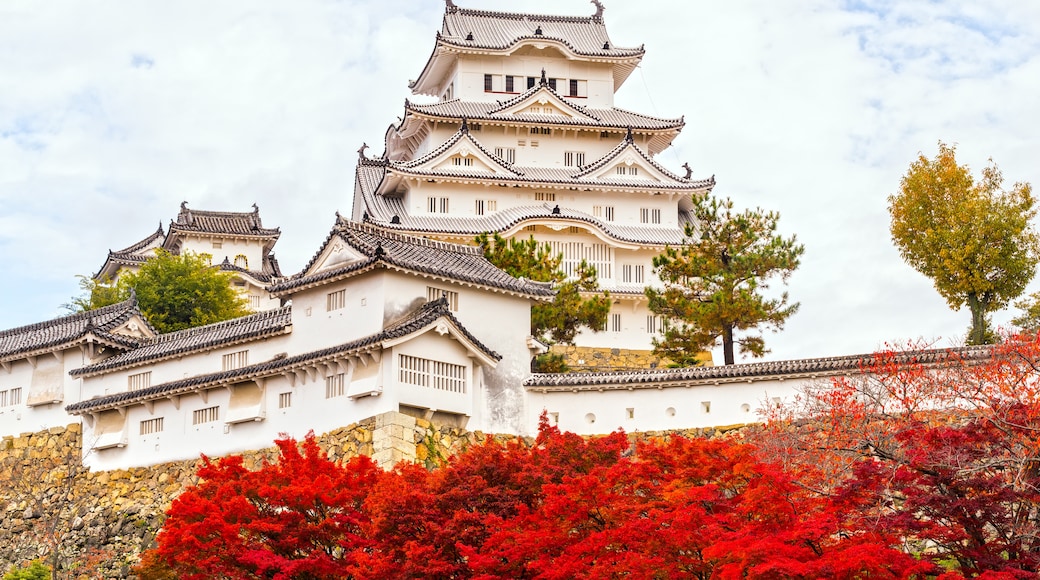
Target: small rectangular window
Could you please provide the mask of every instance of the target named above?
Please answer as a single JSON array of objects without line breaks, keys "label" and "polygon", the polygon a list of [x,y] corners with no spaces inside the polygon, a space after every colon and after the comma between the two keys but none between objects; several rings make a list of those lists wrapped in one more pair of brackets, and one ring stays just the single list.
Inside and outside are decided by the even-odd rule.
[{"label": "small rectangular window", "polygon": [[140,435],[147,435],[162,432],[164,428],[164,418],[160,417],[152,419],[140,421]]},{"label": "small rectangular window", "polygon": [[630,264],[623,264],[621,268],[621,278],[623,283],[631,283],[633,280],[633,266]]},{"label": "small rectangular window", "polygon": [[193,411],[192,419],[193,425],[197,425],[217,421],[219,417],[219,406],[210,407],[196,410]]},{"label": "small rectangular window", "polygon": [[622,318],[620,313],[612,313],[611,316],[611,332],[622,332]]},{"label": "small rectangular window", "polygon": [[574,97],[578,96],[578,79],[569,79],[569,87],[568,96]]},{"label": "small rectangular window", "polygon": [[452,158],[453,166],[473,166],[473,159],[470,157],[464,157],[456,156]]},{"label": "small rectangular window", "polygon": [[497,200],[487,200],[487,210],[489,213],[498,211],[497,210]]},{"label": "small rectangular window", "polygon": [[327,294],[327,311],[333,311],[345,308],[345,289],[332,292]]},{"label": "small rectangular window", "polygon": [[634,270],[634,283],[644,283],[644,277],[645,265],[635,265]]},{"label": "small rectangular window", "polygon": [[527,88],[529,89],[534,88],[538,80],[536,77],[527,77]]},{"label": "small rectangular window", "polygon": [[19,405],[21,402],[21,387],[13,388],[8,390],[0,391],[0,407],[6,407]]},{"label": "small rectangular window", "polygon": [[507,75],[505,78],[505,91],[510,93],[515,92],[514,87],[514,81],[515,77]]},{"label": "small rectangular window", "polygon": [[700,403],[701,408],[701,412],[704,414],[710,414],[711,410],[711,402],[709,401],[704,401]]},{"label": "small rectangular window", "polygon": [[570,167],[580,167],[585,165],[585,152],[567,151],[564,154],[564,165]]},{"label": "small rectangular window", "polygon": [[604,206],[604,219],[607,221],[614,221],[614,206]]},{"label": "small rectangular window", "polygon": [[626,415],[628,419],[634,419],[634,408],[627,408],[626,411]]},{"label": "small rectangular window", "polygon": [[475,215],[481,216],[485,214],[485,200],[475,200]]},{"label": "small rectangular window", "polygon": [[222,249],[222,242],[212,242],[212,248],[215,249]]},{"label": "small rectangular window", "polygon": [[548,84],[551,89],[556,90],[557,90],[558,83],[559,79],[553,78],[549,78],[548,80]]},{"label": "small rectangular window", "polygon": [[484,74],[484,92],[492,92],[493,88],[493,77],[489,74]]},{"label": "small rectangular window", "polygon": [[640,208],[640,223],[648,223],[661,224],[661,209]]},{"label": "small rectangular window", "polygon": [[556,194],[553,192],[535,192],[534,197],[535,201],[556,201]]},{"label": "small rectangular window", "polygon": [[515,164],[515,154],[516,150],[514,148],[496,147],[494,151],[496,156],[510,164]]},{"label": "small rectangular window", "polygon": [[128,376],[128,391],[136,391],[150,387],[151,371],[148,371]]},{"label": "small rectangular window", "polygon": [[458,311],[458,292],[446,290],[440,288],[427,286],[427,301],[430,302],[444,297],[447,299],[449,308],[452,311]]},{"label": "small rectangular window", "polygon": [[292,403],[292,392],[287,392],[285,393],[280,393],[278,401],[278,408],[282,409],[291,407]]},{"label": "small rectangular window", "polygon": [[233,370],[247,366],[248,362],[248,350],[244,350],[233,353],[222,355],[222,370],[225,371]]},{"label": "small rectangular window", "polygon": [[646,327],[647,333],[651,334],[655,334],[657,332],[658,322],[658,317],[653,315],[648,315],[646,321]]},{"label": "small rectangular window", "polygon": [[448,213],[449,205],[449,198],[445,197],[428,197],[428,209],[429,213]]},{"label": "small rectangular window", "polygon": [[616,174],[621,175],[626,175],[627,171],[626,172],[626,167],[622,165],[620,165],[616,167]]},{"label": "small rectangular window", "polygon": [[651,214],[651,223],[660,224],[661,222],[661,209],[652,209]]},{"label": "small rectangular window", "polygon": [[329,399],[342,396],[345,394],[345,373],[340,373],[326,377],[325,399]]},{"label": "small rectangular window", "polygon": [[638,167],[632,166],[628,168],[628,174],[631,175],[638,175]]}]

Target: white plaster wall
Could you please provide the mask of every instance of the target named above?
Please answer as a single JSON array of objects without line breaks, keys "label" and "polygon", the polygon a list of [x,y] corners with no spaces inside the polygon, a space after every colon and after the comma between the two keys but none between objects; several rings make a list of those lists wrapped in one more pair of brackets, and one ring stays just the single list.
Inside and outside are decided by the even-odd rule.
[{"label": "white plaster wall", "polygon": [[[235,264],[235,258],[239,255],[244,255],[248,263],[245,269],[262,270],[263,241],[220,237],[205,238],[192,236],[182,237],[181,252],[191,252],[197,254],[210,254],[212,258],[212,264],[217,265],[223,262],[226,257],[230,263]],[[215,248],[214,243],[222,244],[220,248]]]},{"label": "white plaster wall", "polygon": [[291,346],[289,336],[285,335],[278,335],[248,342],[225,346],[202,352],[187,354],[183,356],[136,367],[111,371],[100,375],[82,378],[82,400],[128,391],[129,385],[129,376],[151,371],[150,385],[153,386],[189,377],[219,372],[223,370],[223,355],[240,352],[244,350],[248,351],[247,365],[256,364],[270,360],[279,353],[298,354],[288,350]]},{"label": "white plaster wall", "polygon": [[[470,101],[490,101],[507,100],[527,89],[526,76],[540,79],[543,67],[548,78],[585,80],[588,84],[587,98],[571,98],[576,104],[598,108],[610,107],[613,103],[614,85],[612,69],[610,65],[569,60],[557,49],[550,47],[540,50],[531,46],[520,49],[512,56],[505,57],[461,55],[452,74],[456,80],[455,96]],[[517,76],[514,93],[495,92],[487,94],[484,90],[484,74]],[[562,95],[567,93],[566,79],[557,88]]]},{"label": "white plaster wall", "polygon": [[[396,346],[388,353],[392,358],[392,377],[388,388],[384,391],[384,395],[402,405],[438,411],[442,411],[472,417],[477,403],[476,397],[480,394],[474,383],[474,359],[469,356],[469,351],[461,344],[448,336],[440,336],[433,329],[420,336]],[[432,388],[405,384],[400,381],[400,354],[444,362],[465,367],[465,393],[453,393]]]},{"label": "white plaster wall", "polygon": [[[573,129],[552,128],[552,134],[531,134],[529,126],[504,126],[482,122],[480,129],[472,128],[471,135],[492,154],[496,147],[515,148],[515,164],[524,167],[564,168],[564,151],[577,151],[585,153],[585,165],[591,164],[604,156],[620,144],[627,133],[623,130],[608,131],[607,137],[601,137],[601,131],[595,128]],[[458,131],[459,125],[455,123],[439,123],[431,130],[417,152],[417,158],[443,144]],[[644,150],[648,148],[649,137],[637,133],[634,137],[634,142]]]},{"label": "white plaster wall", "polygon": [[[231,391],[224,388],[209,389],[205,400],[197,393],[180,396],[178,404],[169,399],[155,400],[151,413],[145,405],[134,405],[127,410],[127,446],[92,451],[89,446],[98,439],[90,420],[84,421],[84,461],[92,469],[114,469],[196,458],[201,454],[216,456],[269,447],[283,433],[301,440],[310,430],[318,434],[397,408],[390,399],[382,396],[366,397],[355,400],[342,396],[325,399],[325,374],[320,374],[293,384],[284,376],[271,377],[265,381],[263,408],[265,412],[263,420],[226,424]],[[218,421],[193,426],[193,411],[219,405]],[[164,427],[162,432],[142,436],[140,422],[163,416]],[[291,393],[291,407],[279,408],[280,393]]]},{"label": "white plaster wall", "polygon": [[603,434],[622,429],[627,432],[709,427],[758,422],[762,420],[760,412],[768,405],[775,405],[777,400],[789,403],[797,392],[797,387],[806,383],[799,380],[764,380],[760,381],[691,387],[638,388],[631,390],[560,392],[539,393],[536,388],[528,391],[530,414],[529,429],[536,429],[538,418],[543,409],[549,414],[550,422],[557,419],[560,429],[584,435]]},{"label": "white plaster wall", "polygon": [[0,391],[9,391],[14,388],[21,388],[20,403],[0,407],[0,436],[17,435],[21,433],[38,431],[77,422],[75,418],[64,411],[65,406],[80,400],[81,381],[68,376],[68,371],[83,366],[89,362],[85,352],[78,347],[58,352],[62,359],[61,365],[53,354],[40,355],[36,366],[47,374],[45,381],[54,385],[49,390],[60,393],[60,402],[37,405],[31,407],[26,404],[30,396],[34,373],[39,372],[25,358],[9,362],[10,370],[0,367]]},{"label": "white plaster wall", "polygon": [[[292,354],[299,354],[348,342],[354,339],[378,333],[383,329],[384,317],[384,293],[393,290],[386,285],[384,276],[379,272],[373,272],[338,282],[304,290],[292,295],[292,310],[293,332],[291,342]],[[340,290],[346,290],[345,307],[334,311],[327,311],[327,294]]]}]

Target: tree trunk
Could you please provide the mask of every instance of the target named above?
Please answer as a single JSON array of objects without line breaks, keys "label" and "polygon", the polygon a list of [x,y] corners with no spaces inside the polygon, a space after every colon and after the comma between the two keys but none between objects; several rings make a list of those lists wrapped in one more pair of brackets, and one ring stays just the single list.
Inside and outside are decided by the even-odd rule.
[{"label": "tree trunk", "polygon": [[967,343],[970,345],[979,345],[986,344],[986,327],[985,314],[982,303],[976,294],[968,294],[967,302],[972,315],[972,324]]},{"label": "tree trunk", "polygon": [[723,325],[722,333],[724,356],[724,365],[731,365],[735,363],[734,352],[733,327],[730,325]]}]

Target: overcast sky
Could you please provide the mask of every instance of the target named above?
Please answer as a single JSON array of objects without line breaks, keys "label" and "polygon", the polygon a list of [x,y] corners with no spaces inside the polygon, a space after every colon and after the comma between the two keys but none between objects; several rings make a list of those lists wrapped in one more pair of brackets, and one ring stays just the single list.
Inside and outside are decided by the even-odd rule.
[{"label": "overcast sky", "polygon": [[[365,141],[379,154],[386,127],[402,113],[408,80],[418,76],[431,51],[445,3],[433,0],[155,1],[3,0],[0,4],[0,263],[7,279],[0,289],[0,330],[57,316],[77,289],[75,275],[96,273],[110,249],[128,247],[174,217],[182,200],[197,209],[247,211],[257,202],[265,225],[283,230],[275,252],[286,274],[298,271],[328,233],[336,210],[349,215],[357,148]],[[780,334],[767,334],[770,360],[870,352],[887,342],[921,338],[944,345],[961,340],[969,324],[968,312],[951,312],[927,279],[903,263],[889,240],[886,201],[919,151],[934,157],[939,139],[957,145],[958,160],[979,171],[992,156],[1010,182],[1029,181],[1040,187],[1040,2],[1016,0],[927,1],[739,0],[720,2],[606,0],[605,19],[613,42],[622,46],[646,45],[646,58],[617,94],[618,106],[658,116],[685,116],[686,128],[659,160],[675,172],[688,161],[697,177],[717,176],[716,195],[731,197],[737,205],[780,211],[782,232],[797,234],[807,251],[787,290],[802,307]],[[458,0],[461,7],[543,13],[590,15],[595,8],[583,0]],[[1006,323],[1011,311],[994,317]]]}]

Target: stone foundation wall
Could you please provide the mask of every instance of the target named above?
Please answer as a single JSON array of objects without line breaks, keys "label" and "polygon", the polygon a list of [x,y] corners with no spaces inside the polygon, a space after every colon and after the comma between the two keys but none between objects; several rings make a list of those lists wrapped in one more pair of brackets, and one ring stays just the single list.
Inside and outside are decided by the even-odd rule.
[{"label": "stone foundation wall", "polygon": [[[554,345],[550,350],[555,354],[562,355],[571,372],[603,372],[625,370],[633,370],[668,367],[671,363],[668,359],[654,356],[652,351],[627,349],[582,347],[562,345]],[[712,363],[711,352],[701,352],[697,358],[710,366]]]},{"label": "stone foundation wall", "polygon": [[[45,431],[0,439],[0,575],[37,558],[58,566],[61,578],[127,578],[140,553],[149,548],[162,525],[172,500],[187,487],[197,482],[196,471],[199,459],[131,469],[97,472],[86,471],[80,464],[81,427],[78,423]],[[371,456],[382,468],[390,468],[399,461],[420,462],[430,469],[487,436],[480,431],[470,432],[456,426],[438,426],[424,419],[398,413],[387,413],[318,436],[319,443],[331,460],[340,461],[360,454]],[[243,453],[245,467],[255,469],[276,457],[276,447]],[[677,433],[690,437],[733,436],[742,426],[681,431]],[[666,436],[672,433],[630,433],[632,441]],[[496,435],[496,441],[514,440],[513,436]]]}]

